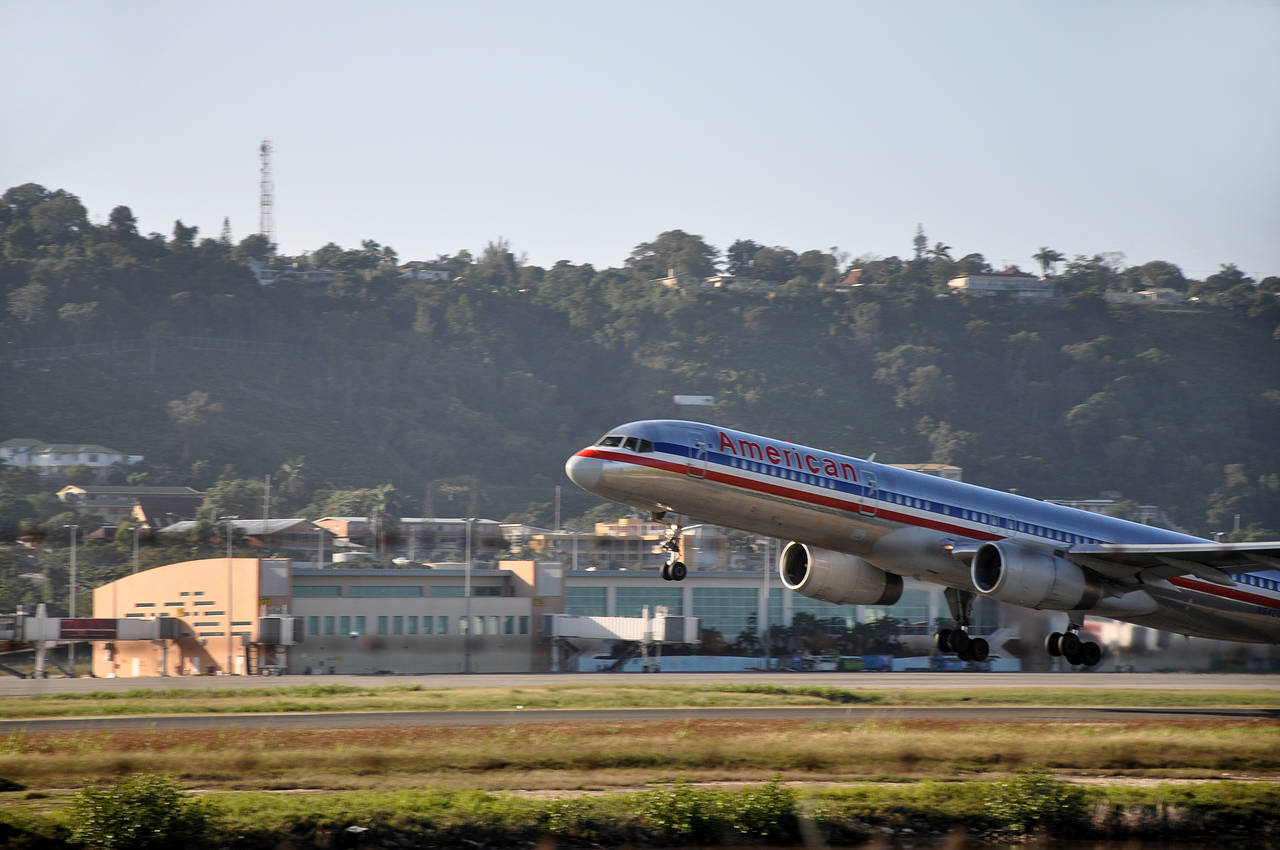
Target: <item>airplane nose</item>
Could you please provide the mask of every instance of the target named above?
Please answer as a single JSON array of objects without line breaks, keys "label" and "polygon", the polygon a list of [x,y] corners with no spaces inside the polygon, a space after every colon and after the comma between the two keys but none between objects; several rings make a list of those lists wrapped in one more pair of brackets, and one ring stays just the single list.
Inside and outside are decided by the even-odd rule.
[{"label": "airplane nose", "polygon": [[591,491],[600,481],[603,463],[600,459],[575,455],[566,460],[565,468],[566,474],[573,483],[586,490]]}]

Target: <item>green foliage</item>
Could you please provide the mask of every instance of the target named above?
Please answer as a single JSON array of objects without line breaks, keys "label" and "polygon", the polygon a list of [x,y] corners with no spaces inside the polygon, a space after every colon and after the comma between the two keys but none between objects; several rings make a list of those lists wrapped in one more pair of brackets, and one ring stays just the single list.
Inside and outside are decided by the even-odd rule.
[{"label": "green foliage", "polygon": [[721,843],[731,836],[769,843],[794,842],[797,832],[796,791],[782,786],[776,779],[759,787],[736,792],[694,789],[683,781],[640,795],[635,810],[642,821],[668,842]]},{"label": "green foliage", "polygon": [[1077,828],[1084,816],[1085,794],[1080,788],[1053,778],[1042,770],[1024,770],[1010,780],[994,784],[987,802],[987,813],[1004,827],[1014,832],[1023,833],[1044,831],[1056,835],[1065,835]]},{"label": "green foliage", "polygon": [[[260,236],[233,247],[176,222],[171,237],[141,237],[130,208],[117,205],[105,226],[90,223],[74,194],[27,183],[7,190],[0,201],[0,329],[7,341],[0,396],[30,400],[2,409],[0,435],[101,442],[148,457],[148,484],[210,487],[229,464],[247,482],[277,471],[290,482],[273,491],[272,515],[293,514],[333,492],[357,491],[390,481],[403,496],[403,510],[426,511],[433,483],[476,476],[478,510],[489,516],[543,516],[567,455],[621,421],[672,415],[671,394],[697,391],[718,398],[712,421],[894,462],[942,461],[964,466],[965,480],[1042,498],[1095,498],[1103,489],[1165,508],[1173,522],[1197,533],[1230,530],[1240,512],[1242,537],[1280,533],[1280,448],[1272,434],[1280,402],[1278,277],[1255,281],[1230,263],[1204,281],[1189,281],[1176,266],[1159,260],[1126,269],[1117,255],[1064,257],[1048,246],[1029,252],[1066,301],[1062,307],[1017,304],[1004,299],[938,298],[953,274],[991,270],[981,253],[951,259],[952,248],[918,230],[907,257],[861,258],[858,289],[833,291],[850,267],[837,249],[799,251],[738,238],[723,255],[698,235],[671,229],[639,245],[618,269],[562,261],[547,269],[529,266],[504,239],[433,260],[450,281],[401,279],[396,251],[371,239],[350,250],[331,243],[301,257],[278,257]],[[719,270],[776,284],[766,292],[709,291],[693,285],[669,289],[651,282],[672,270],[690,283]],[[1153,286],[1185,291],[1202,299],[1195,307],[1113,306],[1103,295]],[[0,485],[0,536],[51,513]],[[600,502],[566,487],[563,516],[582,515]],[[278,282],[260,287],[245,264],[247,258],[271,263]],[[435,500],[437,513],[462,515],[470,503]],[[312,284],[302,271],[330,271],[337,280]],[[120,351],[83,351],[112,340],[128,342]]]},{"label": "green foliage", "polygon": [[111,785],[90,786],[77,792],[69,816],[72,825],[71,836],[74,841],[99,850],[144,850],[148,848],[195,847],[203,844],[209,820],[204,807],[185,793],[176,779],[156,775],[140,774]]}]

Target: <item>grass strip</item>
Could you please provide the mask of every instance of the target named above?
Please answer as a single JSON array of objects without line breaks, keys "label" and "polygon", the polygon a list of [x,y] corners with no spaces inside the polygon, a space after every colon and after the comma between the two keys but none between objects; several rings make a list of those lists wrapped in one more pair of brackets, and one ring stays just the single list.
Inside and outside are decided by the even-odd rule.
[{"label": "grass strip", "polygon": [[364,687],[341,685],[303,685],[264,688],[203,690],[167,689],[23,696],[0,699],[0,719],[55,717],[184,714],[383,711],[446,711],[530,709],[578,709],[756,707],[839,705],[885,707],[1002,706],[1165,708],[1280,708],[1280,697],[1275,690],[1212,691],[1072,688],[867,691],[856,689],[741,683],[696,686],[579,685],[520,688],[431,688],[423,684]]},{"label": "grass strip", "polygon": [[251,729],[118,731],[16,734],[0,737],[0,776],[34,790],[63,788],[140,771],[173,774],[188,783],[210,788],[342,788],[440,786],[486,788],[609,788],[686,775],[705,780],[754,780],[777,773],[789,779],[884,779],[1000,775],[1031,766],[1083,774],[1199,778],[1250,775],[1268,777],[1280,772],[1280,725],[1270,720],[1206,718],[1170,721],[1083,722],[1019,721],[986,724],[978,735],[971,722],[929,719],[842,721],[707,719],[692,717],[675,722],[613,722],[597,718],[588,722],[466,727],[372,727],[360,729]]},{"label": "grass strip", "polygon": [[[1021,782],[918,783],[906,786],[867,786],[818,790],[795,789],[773,781],[734,791],[700,789],[676,781],[644,792],[541,799],[475,791],[415,790],[296,795],[252,793],[201,795],[199,803],[210,821],[209,847],[338,846],[349,829],[363,830],[362,839],[390,846],[512,846],[549,840],[563,846],[588,844],[599,847],[749,844],[795,846],[808,837],[833,845],[861,842],[878,830],[911,830],[913,834],[1019,834],[1042,829],[1065,838],[1127,837],[1181,839],[1232,834],[1261,834],[1280,826],[1280,786],[1223,782],[1186,786],[1068,788],[1050,777],[1031,775]],[[0,836],[17,846],[62,848],[72,828],[69,805],[48,812],[17,804],[0,811]],[[1053,810],[1044,807],[1045,791],[1051,791]]]}]

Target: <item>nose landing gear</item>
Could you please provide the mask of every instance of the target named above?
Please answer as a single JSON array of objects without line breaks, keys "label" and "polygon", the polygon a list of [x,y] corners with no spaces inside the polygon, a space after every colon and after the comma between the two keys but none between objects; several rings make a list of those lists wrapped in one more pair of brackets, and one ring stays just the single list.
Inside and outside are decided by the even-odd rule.
[{"label": "nose landing gear", "polygon": [[[687,567],[680,559],[680,536],[684,526],[678,521],[669,525],[659,548],[668,553],[666,560],[661,569],[661,576],[664,581],[683,581],[687,575]],[[662,520],[662,515],[655,514],[654,519],[658,521]]]}]

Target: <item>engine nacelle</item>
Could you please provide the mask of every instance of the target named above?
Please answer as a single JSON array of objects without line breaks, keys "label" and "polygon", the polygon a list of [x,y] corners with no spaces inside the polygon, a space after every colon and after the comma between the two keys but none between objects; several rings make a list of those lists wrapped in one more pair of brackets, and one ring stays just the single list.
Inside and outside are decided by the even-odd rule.
[{"label": "engine nacelle", "polygon": [[971,579],[978,592],[1004,602],[1030,608],[1064,611],[1093,609],[1103,596],[1102,580],[1096,573],[1049,553],[1031,549],[1006,540],[982,544],[972,560]]},{"label": "engine nacelle", "polygon": [[779,573],[785,587],[804,596],[836,604],[893,605],[902,596],[903,582],[901,576],[886,572],[855,556],[811,547],[791,541],[783,550],[779,559]]}]

